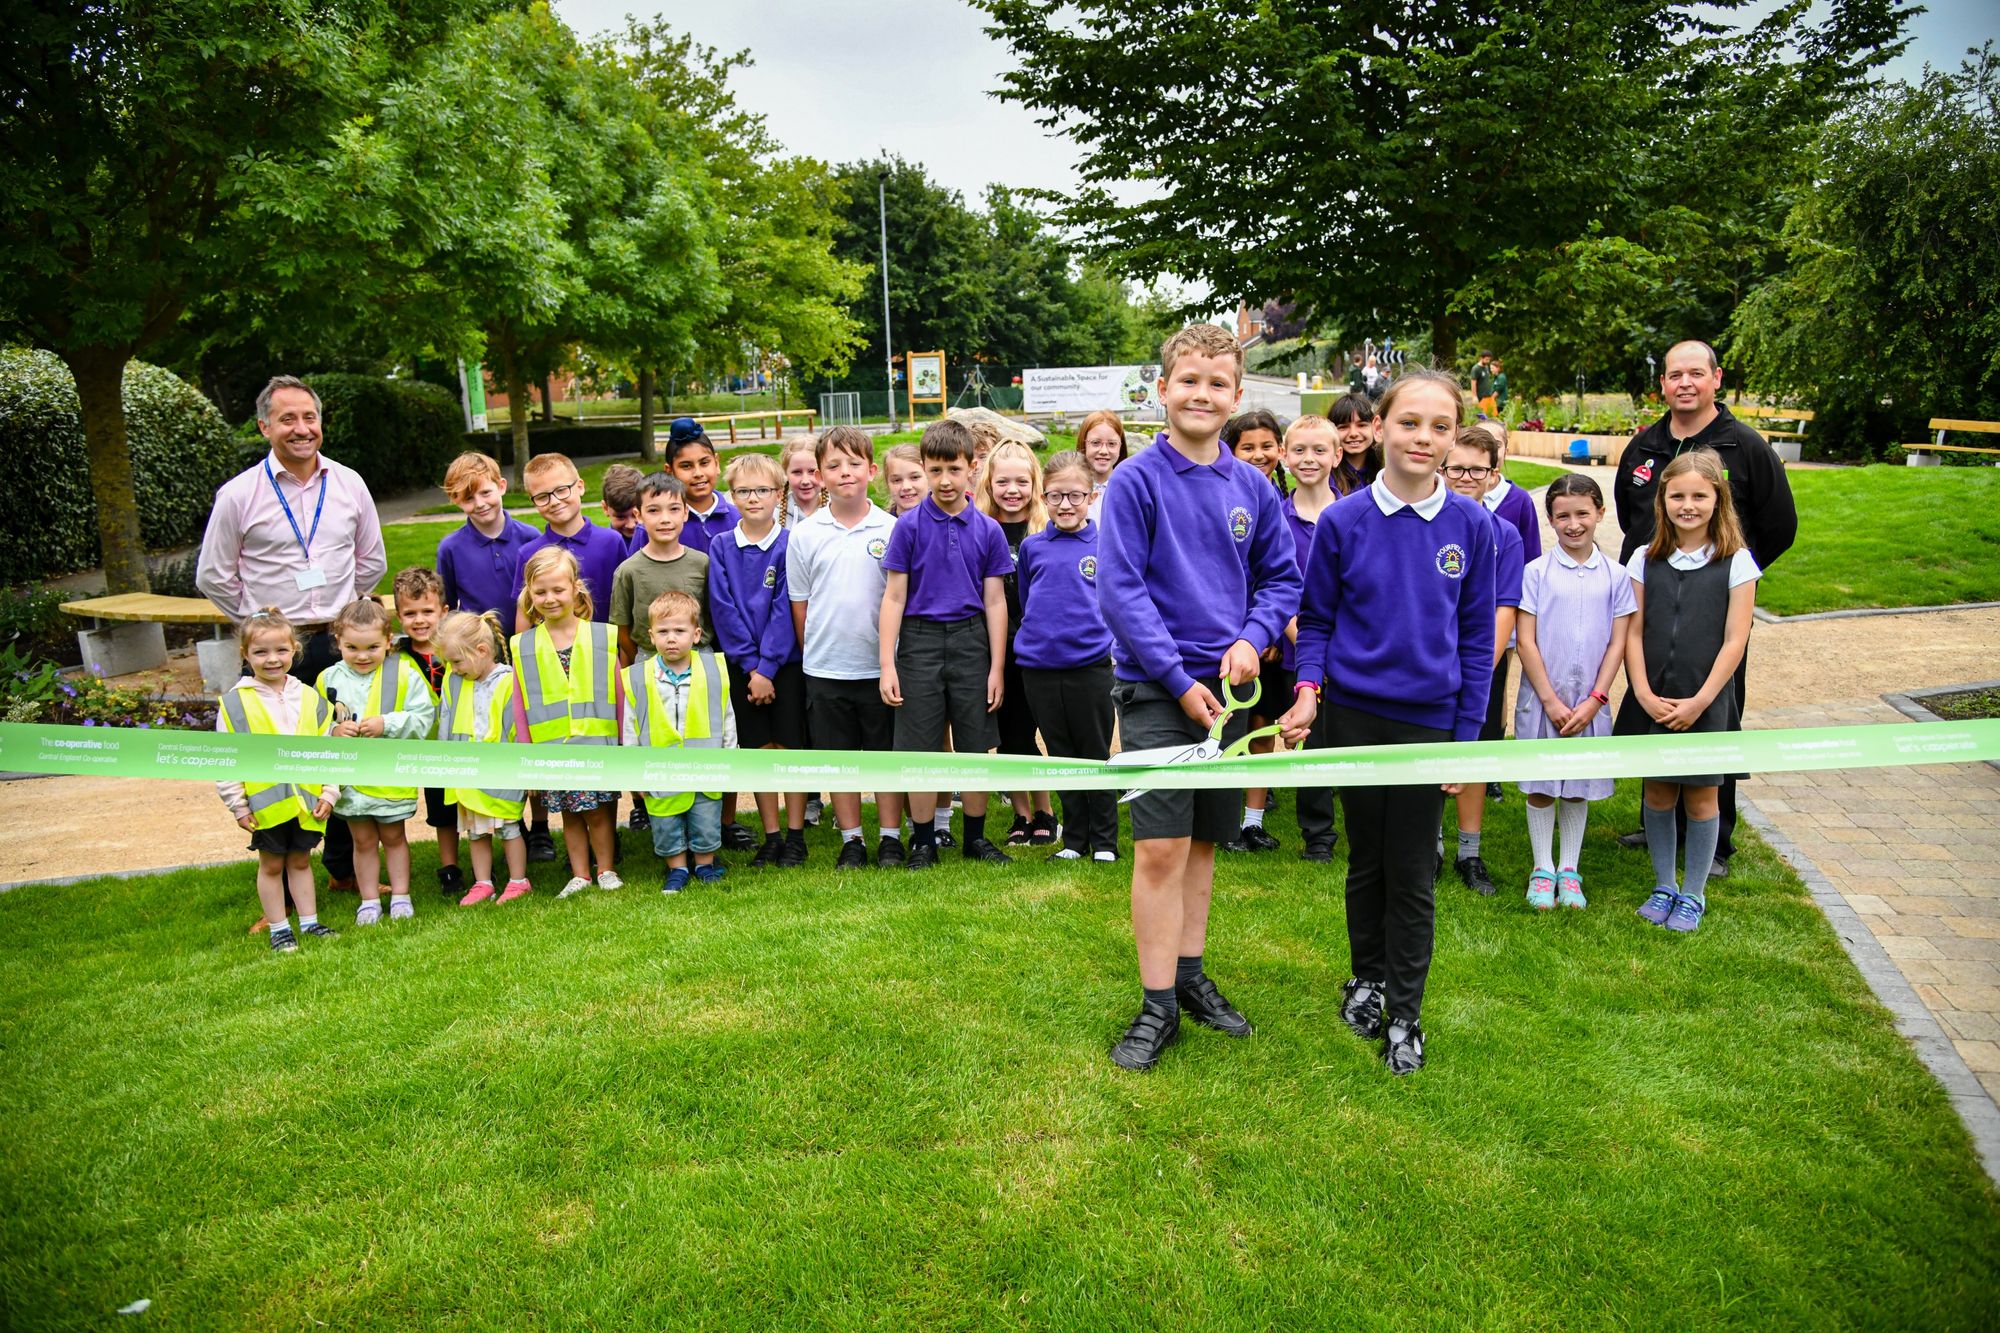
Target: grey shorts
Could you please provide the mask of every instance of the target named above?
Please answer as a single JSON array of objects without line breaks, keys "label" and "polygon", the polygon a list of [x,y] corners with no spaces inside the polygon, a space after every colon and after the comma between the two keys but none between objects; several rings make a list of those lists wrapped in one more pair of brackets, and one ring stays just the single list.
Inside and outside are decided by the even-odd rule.
[{"label": "grey shorts", "polygon": [[955,753],[982,754],[998,745],[997,721],[986,705],[987,678],[990,665],[990,642],[983,616],[952,622],[905,618],[898,639],[895,663],[904,701],[895,711],[895,750],[911,752],[943,752],[945,725],[949,723]]},{"label": "grey shorts", "polygon": [[[1242,790],[1237,788],[1144,790],[1128,804],[1134,840],[1192,837],[1197,840],[1220,843],[1236,838],[1241,832]],[[1165,746],[1197,744],[1208,732],[1185,714],[1176,699],[1157,683],[1116,680],[1111,693],[1116,706],[1121,750],[1139,750]],[[1224,735],[1225,743],[1243,735],[1249,726],[1246,712],[1232,717]],[[1199,678],[1199,682],[1221,697],[1220,678]]]}]

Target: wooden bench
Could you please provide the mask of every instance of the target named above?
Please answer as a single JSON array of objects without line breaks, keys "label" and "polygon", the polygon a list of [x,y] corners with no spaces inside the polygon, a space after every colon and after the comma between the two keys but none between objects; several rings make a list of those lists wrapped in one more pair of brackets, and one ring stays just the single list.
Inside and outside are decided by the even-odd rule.
[{"label": "wooden bench", "polygon": [[[691,418],[705,429],[710,425],[726,425],[730,444],[737,444],[738,422],[756,423],[758,440],[765,439],[765,422],[771,422],[774,438],[785,434],[787,418],[803,418],[803,424],[795,428],[808,432],[812,431],[818,415],[816,409],[785,409],[752,412],[697,415]],[[665,426],[659,432],[664,439]]]},{"label": "wooden bench", "polygon": [[[1814,420],[1815,414],[1812,410],[1750,404],[1731,405],[1731,413],[1740,419],[1750,419],[1753,426],[1776,450],[1784,461],[1800,461],[1800,443],[1805,437],[1805,426]],[[1763,425],[1764,421],[1790,422],[1798,426],[1796,430],[1770,428]]]},{"label": "wooden bench", "polygon": [[213,626],[214,637],[197,648],[205,685],[218,692],[239,675],[241,665],[228,616],[205,598],[130,593],[76,600],[60,605],[64,613],[93,622],[90,628],[77,633],[84,666],[97,675],[118,676],[165,666],[168,661],[163,630],[166,624],[192,624]]},{"label": "wooden bench", "polygon": [[1930,456],[1939,453],[1956,453],[2000,456],[2000,448],[1946,444],[1945,439],[1948,432],[2000,435],[2000,422],[1934,418],[1927,425],[1935,436],[1931,442],[1902,445],[1907,453],[1907,466],[1936,466],[1939,460]]}]

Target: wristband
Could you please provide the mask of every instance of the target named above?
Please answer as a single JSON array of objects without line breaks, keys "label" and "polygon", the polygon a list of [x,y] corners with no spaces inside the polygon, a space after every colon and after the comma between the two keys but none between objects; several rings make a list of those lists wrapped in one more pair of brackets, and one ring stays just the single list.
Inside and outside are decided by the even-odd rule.
[{"label": "wristband", "polygon": [[1607,706],[1610,702],[1608,696],[1603,692],[1593,688],[1589,693],[1588,697],[1598,701],[1600,705]]},{"label": "wristband", "polygon": [[1301,691],[1308,690],[1312,691],[1316,700],[1322,698],[1322,687],[1309,681],[1297,681],[1294,687],[1294,697]]}]

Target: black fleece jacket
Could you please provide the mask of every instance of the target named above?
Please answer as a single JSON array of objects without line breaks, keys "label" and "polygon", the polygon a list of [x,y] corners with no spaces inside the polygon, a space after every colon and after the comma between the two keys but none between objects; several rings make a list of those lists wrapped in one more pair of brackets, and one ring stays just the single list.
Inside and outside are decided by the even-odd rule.
[{"label": "black fleece jacket", "polygon": [[1621,562],[1651,541],[1655,528],[1655,493],[1660,472],[1678,454],[1694,448],[1708,448],[1719,454],[1752,557],[1766,570],[1793,545],[1797,535],[1797,511],[1781,459],[1761,435],[1717,403],[1715,420],[1690,438],[1677,440],[1672,433],[1670,414],[1632,437],[1620,458],[1614,488],[1614,507],[1624,535]]}]

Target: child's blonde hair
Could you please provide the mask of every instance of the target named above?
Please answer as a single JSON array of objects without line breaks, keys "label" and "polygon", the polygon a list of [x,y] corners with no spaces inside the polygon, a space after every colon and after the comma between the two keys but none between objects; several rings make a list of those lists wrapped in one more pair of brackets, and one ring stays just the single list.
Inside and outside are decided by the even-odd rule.
[{"label": "child's blonde hair", "polygon": [[1242,383],[1244,363],[1241,345],[1235,334],[1219,325],[1205,322],[1198,322],[1187,325],[1164,341],[1159,352],[1162,379],[1170,378],[1179,357],[1190,354],[1213,356],[1226,355],[1233,359],[1238,386]]},{"label": "child's blonde hair", "polygon": [[572,607],[574,616],[581,621],[588,621],[592,616],[593,604],[590,592],[583,580],[577,560],[570,552],[559,547],[549,546],[537,551],[528,559],[522,574],[522,588],[517,605],[518,612],[531,626],[544,623],[541,613],[533,605],[530,591],[535,581],[554,570],[560,570],[569,574],[573,589]]},{"label": "child's blonde hair", "polygon": [[1331,434],[1336,433],[1333,424],[1326,416],[1315,414],[1305,414],[1296,418],[1285,428],[1281,443],[1288,448],[1296,432],[1306,429],[1325,429]]},{"label": "child's blonde hair", "polygon": [[236,634],[240,657],[246,658],[251,641],[256,634],[281,630],[290,640],[295,654],[300,648],[300,639],[292,622],[274,606],[262,608],[254,612],[238,624]]},{"label": "child's blonde hair", "polygon": [[802,452],[814,455],[816,466],[818,440],[812,433],[800,432],[786,436],[780,443],[777,459],[781,474],[789,471],[789,466],[792,456]]},{"label": "child's blonde hair", "polygon": [[738,455],[729,462],[724,471],[724,484],[732,493],[743,483],[754,481],[772,485],[782,490],[785,485],[785,473],[777,461],[768,455],[753,452]]},{"label": "child's blonde hair", "polygon": [[436,633],[436,643],[447,657],[462,656],[483,640],[497,663],[506,663],[508,659],[506,630],[497,616],[492,610],[477,615],[463,611],[453,611],[443,618]]},{"label": "child's blonde hair", "polygon": [[1048,511],[1042,494],[1044,483],[1040,460],[1032,449],[1017,441],[1003,441],[994,448],[987,458],[979,476],[975,503],[980,511],[997,520],[1001,517],[993,489],[993,476],[1005,461],[1026,461],[1030,476],[1029,501],[1023,516],[1029,535],[1042,531],[1048,524]]},{"label": "child's blonde hair", "polygon": [[373,597],[364,597],[353,600],[341,608],[330,622],[329,629],[336,642],[346,631],[371,629],[379,630],[386,642],[389,637],[391,618],[386,609]]},{"label": "child's blonde hair", "polygon": [[559,468],[566,469],[573,475],[580,476],[573,461],[565,454],[552,452],[533,456],[527,462],[524,473],[524,477],[530,478],[545,474]]},{"label": "child's blonde hair", "polygon": [[669,589],[662,592],[650,603],[647,613],[647,627],[649,632],[653,623],[664,615],[680,615],[686,617],[698,633],[702,628],[702,620],[699,602],[691,595],[678,589]]},{"label": "child's blonde hair", "polygon": [[412,566],[399,571],[392,584],[392,595],[399,605],[406,599],[411,600],[427,595],[435,596],[442,607],[445,600],[445,591],[442,579],[433,569],[421,566]]},{"label": "child's blonde hair", "polygon": [[470,496],[482,483],[491,482],[504,491],[508,485],[497,460],[481,452],[469,451],[460,454],[448,467],[442,488],[451,501],[460,502]]},{"label": "child's blonde hair", "polygon": [[1094,483],[1094,477],[1087,459],[1080,450],[1064,450],[1051,455],[1042,474],[1042,490],[1052,486],[1058,476],[1073,472],[1081,474],[1087,485]]},{"label": "child's blonde hair", "polygon": [[1700,448],[1682,454],[1670,461],[1655,479],[1654,506],[1655,533],[1647,549],[1648,560],[1665,560],[1678,548],[1678,535],[1667,513],[1667,491],[1670,482],[1688,473],[1696,473],[1709,482],[1717,497],[1708,527],[1707,540],[1712,546],[1711,560],[1727,560],[1746,546],[1725,472],[1718,453],[1710,449]]},{"label": "child's blonde hair", "polygon": [[873,444],[867,433],[856,426],[839,425],[830,428],[819,436],[815,449],[816,462],[821,469],[825,468],[829,451],[838,451],[872,464],[874,459]]}]

